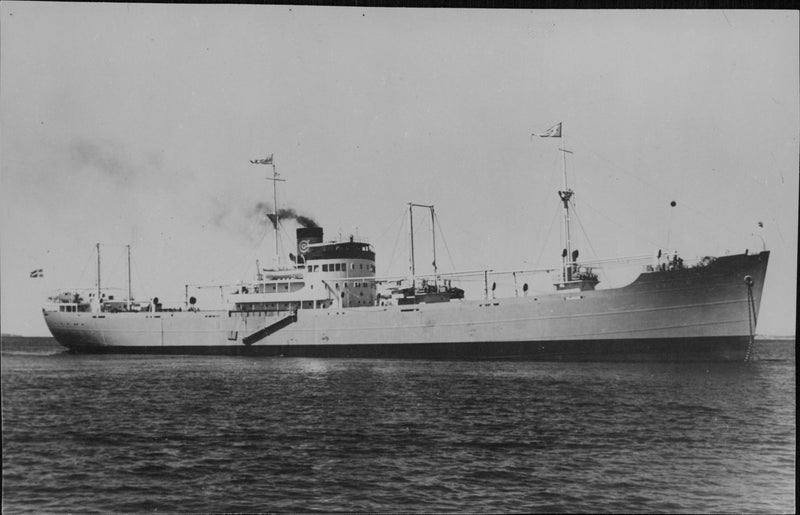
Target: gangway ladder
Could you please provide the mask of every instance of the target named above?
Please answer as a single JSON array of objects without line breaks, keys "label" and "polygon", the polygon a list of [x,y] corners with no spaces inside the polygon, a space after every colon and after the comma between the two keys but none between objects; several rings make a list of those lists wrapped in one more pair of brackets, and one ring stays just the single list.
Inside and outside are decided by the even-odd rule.
[{"label": "gangway ladder", "polygon": [[291,313],[281,318],[275,322],[263,328],[258,330],[242,339],[244,345],[249,346],[278,331],[297,321],[297,312],[296,310]]}]

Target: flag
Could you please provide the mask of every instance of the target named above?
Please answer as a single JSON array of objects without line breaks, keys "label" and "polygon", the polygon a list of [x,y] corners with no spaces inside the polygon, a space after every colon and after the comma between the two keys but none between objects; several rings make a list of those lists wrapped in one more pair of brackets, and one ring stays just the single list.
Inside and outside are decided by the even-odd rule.
[{"label": "flag", "polygon": [[543,133],[538,134],[536,133],[532,133],[531,137],[535,136],[544,137],[556,137],[561,138],[562,122],[560,122],[553,126]]},{"label": "flag", "polygon": [[41,269],[32,270],[34,271],[30,272],[30,278],[42,278],[43,276],[43,269],[39,268]]},{"label": "flag", "polygon": [[272,165],[273,163],[273,154],[269,154],[265,159],[249,160],[253,164],[257,164]]}]

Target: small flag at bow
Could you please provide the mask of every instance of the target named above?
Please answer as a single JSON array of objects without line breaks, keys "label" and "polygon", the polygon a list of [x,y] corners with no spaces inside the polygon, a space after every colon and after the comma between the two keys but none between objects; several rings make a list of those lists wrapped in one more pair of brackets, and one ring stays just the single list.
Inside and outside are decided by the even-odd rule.
[{"label": "small flag at bow", "polygon": [[43,269],[39,268],[41,269],[32,270],[34,271],[30,272],[30,278],[42,278],[43,276]]},{"label": "small flag at bow", "polygon": [[560,138],[562,129],[562,122],[560,122],[553,126],[543,133],[532,133],[531,137],[535,136],[544,137],[556,137]]},{"label": "small flag at bow", "polygon": [[265,159],[249,160],[253,164],[257,164],[272,165],[273,163],[273,154],[269,154]]}]

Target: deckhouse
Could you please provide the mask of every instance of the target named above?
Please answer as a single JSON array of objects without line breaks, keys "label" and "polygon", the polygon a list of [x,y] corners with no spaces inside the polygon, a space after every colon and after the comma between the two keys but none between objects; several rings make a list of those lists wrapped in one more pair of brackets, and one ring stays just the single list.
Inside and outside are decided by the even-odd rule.
[{"label": "deckhouse", "polygon": [[294,265],[286,270],[264,270],[255,281],[238,287],[228,298],[229,310],[242,312],[263,311],[294,311],[300,309],[344,308],[375,305],[377,296],[375,280],[375,253],[369,243],[355,241],[352,235],[348,241],[323,242],[323,229],[319,227],[297,228],[297,256],[290,255]]}]

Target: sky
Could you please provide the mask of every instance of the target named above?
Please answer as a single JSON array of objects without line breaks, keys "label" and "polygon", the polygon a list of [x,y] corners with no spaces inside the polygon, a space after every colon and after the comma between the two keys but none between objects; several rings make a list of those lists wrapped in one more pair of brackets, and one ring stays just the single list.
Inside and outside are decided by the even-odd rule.
[{"label": "sky", "polygon": [[[407,202],[436,205],[438,271],[557,267],[563,244],[559,223],[563,160],[557,146],[566,143],[569,186],[575,190],[574,245],[587,260],[652,254],[659,248],[693,257],[769,249],[771,254],[758,328],[759,334],[790,335],[795,331],[800,137],[798,15],[797,11],[495,10],[228,5],[45,3],[1,2],[0,9],[0,318],[3,334],[47,335],[40,308],[55,289],[93,288],[97,269],[95,245],[100,242],[103,285],[127,289],[126,245],[131,244],[133,296],[181,302],[185,285],[231,284],[253,276],[257,267],[274,265],[274,235],[262,211],[272,206],[271,167],[248,162],[272,154],[279,174],[278,203],[318,222],[328,239],[356,235],[376,247],[378,275],[405,274],[408,266]],[[418,271],[431,270],[430,222],[424,211],[414,212]],[[602,287],[622,286],[639,271],[609,269],[601,273]],[[293,250],[295,223],[287,220],[280,235],[282,256]],[[219,300],[219,289],[192,287],[205,307]],[[564,138],[531,138],[561,121]],[[499,279],[498,295],[515,294],[507,278]],[[30,279],[30,271],[42,268],[44,278]]]}]

